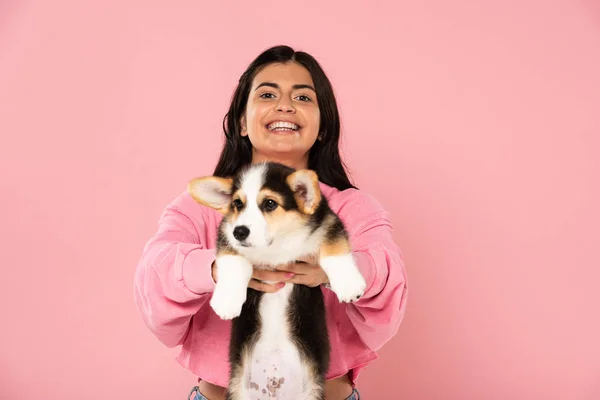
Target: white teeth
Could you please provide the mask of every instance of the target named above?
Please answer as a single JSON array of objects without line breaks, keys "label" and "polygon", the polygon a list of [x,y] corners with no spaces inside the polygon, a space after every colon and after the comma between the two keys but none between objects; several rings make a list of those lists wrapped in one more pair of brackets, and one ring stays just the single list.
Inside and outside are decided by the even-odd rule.
[{"label": "white teeth", "polygon": [[281,121],[277,121],[268,125],[267,128],[270,130],[293,130],[295,131],[299,129],[299,126],[295,124],[290,122]]}]

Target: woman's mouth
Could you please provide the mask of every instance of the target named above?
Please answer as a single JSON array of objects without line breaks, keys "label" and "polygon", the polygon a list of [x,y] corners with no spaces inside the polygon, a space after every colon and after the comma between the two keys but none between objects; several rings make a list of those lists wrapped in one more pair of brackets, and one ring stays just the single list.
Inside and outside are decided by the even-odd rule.
[{"label": "woman's mouth", "polygon": [[290,122],[284,121],[276,121],[267,125],[266,127],[269,131],[278,132],[294,132],[299,130],[300,128],[298,125]]}]

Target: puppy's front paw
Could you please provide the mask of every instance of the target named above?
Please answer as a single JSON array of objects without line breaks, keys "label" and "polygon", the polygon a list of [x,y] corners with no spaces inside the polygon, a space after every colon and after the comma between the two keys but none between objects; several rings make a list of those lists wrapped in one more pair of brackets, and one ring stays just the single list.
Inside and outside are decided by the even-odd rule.
[{"label": "puppy's front paw", "polygon": [[321,266],[329,278],[331,290],[336,294],[340,302],[352,302],[360,299],[366,289],[366,282],[355,263],[351,253],[343,255],[331,256],[323,258],[320,262]]},{"label": "puppy's front paw", "polygon": [[217,276],[217,283],[210,301],[211,306],[215,312],[221,319],[228,320],[239,316],[246,299],[248,283],[251,278],[253,270],[252,265],[244,257],[233,255],[223,255],[216,258]]},{"label": "puppy's front paw", "polygon": [[222,290],[215,290],[209,304],[215,312],[221,319],[226,320],[232,319],[239,316],[244,303],[246,299],[246,290],[244,287],[242,290],[238,289],[235,292],[226,290],[223,288],[218,288]]}]

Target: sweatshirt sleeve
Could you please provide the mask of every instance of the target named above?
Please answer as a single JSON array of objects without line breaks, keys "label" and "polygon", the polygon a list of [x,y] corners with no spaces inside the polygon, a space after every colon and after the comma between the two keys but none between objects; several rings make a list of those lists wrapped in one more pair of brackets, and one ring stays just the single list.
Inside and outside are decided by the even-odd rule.
[{"label": "sweatshirt sleeve", "polygon": [[346,227],[349,232],[352,249],[358,267],[367,283],[367,288],[363,296],[356,302],[347,304],[347,313],[363,342],[373,351],[377,351],[396,334],[405,313],[408,292],[407,279],[402,253],[393,240],[393,229],[389,215],[375,199],[370,195],[358,192],[343,208],[340,216],[345,223]]},{"label": "sweatshirt sleeve", "polygon": [[184,193],[167,206],[160,217],[157,230],[145,245],[135,271],[134,280],[134,301],[144,323],[159,340],[168,347],[174,347],[182,343],[189,329],[191,318],[204,306],[208,306],[208,300],[215,284],[212,278],[211,265],[216,255],[216,250],[204,244],[199,234],[206,226],[205,216],[201,206],[192,204],[193,199]]}]

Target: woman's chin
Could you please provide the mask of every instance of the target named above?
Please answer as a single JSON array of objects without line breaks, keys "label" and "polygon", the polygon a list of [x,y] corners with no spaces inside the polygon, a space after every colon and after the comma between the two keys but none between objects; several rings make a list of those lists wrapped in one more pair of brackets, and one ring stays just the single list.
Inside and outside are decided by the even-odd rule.
[{"label": "woman's chin", "polygon": [[308,151],[306,150],[304,145],[296,140],[281,141],[279,140],[277,141],[271,141],[266,145],[264,149],[266,153],[296,153]]}]

